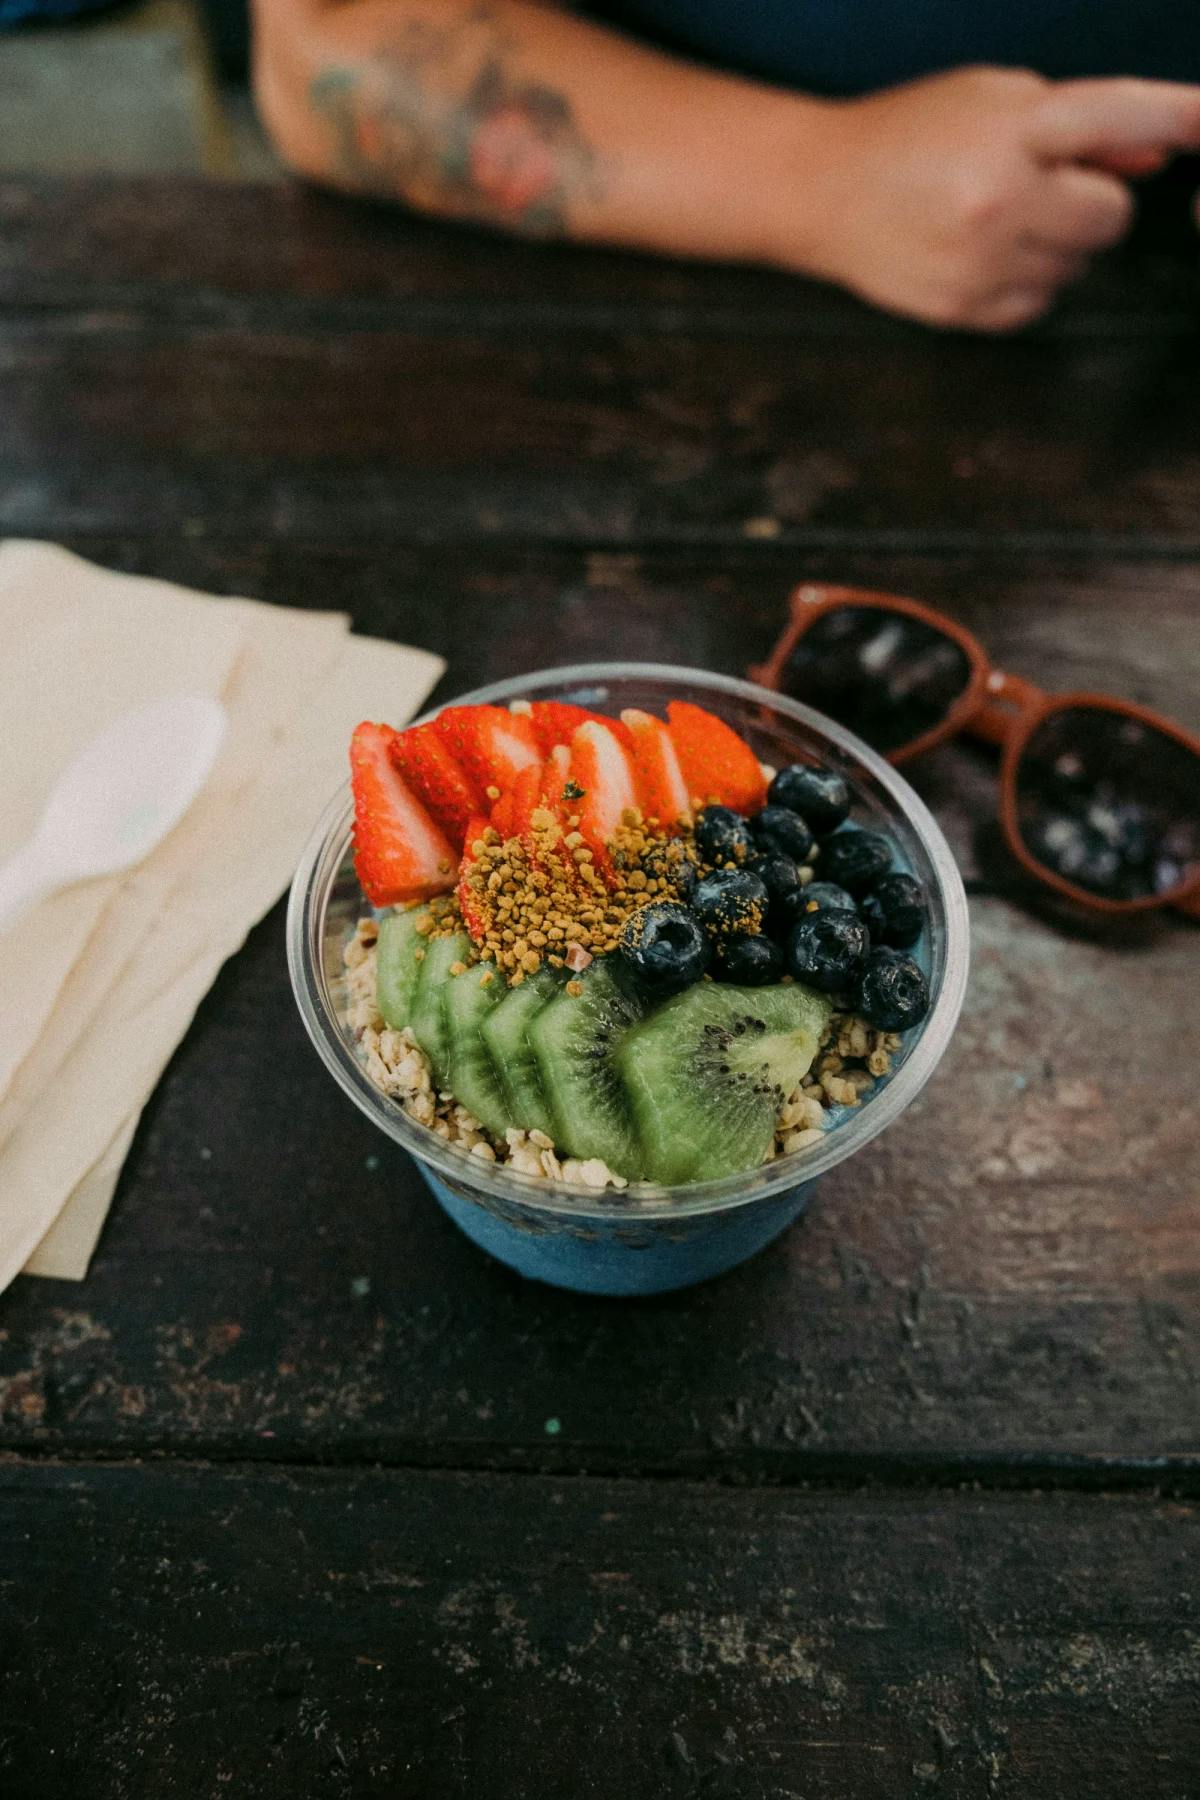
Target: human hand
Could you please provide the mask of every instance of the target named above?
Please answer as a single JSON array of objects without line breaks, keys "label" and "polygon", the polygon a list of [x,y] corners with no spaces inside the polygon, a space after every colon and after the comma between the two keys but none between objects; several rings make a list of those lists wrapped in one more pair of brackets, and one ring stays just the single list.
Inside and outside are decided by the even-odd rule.
[{"label": "human hand", "polygon": [[970,67],[826,109],[795,178],[805,186],[804,224],[792,242],[785,222],[776,247],[776,258],[792,268],[839,282],[880,306],[942,326],[1005,332],[1026,323],[1048,309],[1060,287],[1079,276],[1092,253],[1121,239],[1130,224],[1133,208],[1127,178],[1156,171],[1178,150],[1200,146],[1200,88],[1126,78],[1051,83],[1028,71]]}]

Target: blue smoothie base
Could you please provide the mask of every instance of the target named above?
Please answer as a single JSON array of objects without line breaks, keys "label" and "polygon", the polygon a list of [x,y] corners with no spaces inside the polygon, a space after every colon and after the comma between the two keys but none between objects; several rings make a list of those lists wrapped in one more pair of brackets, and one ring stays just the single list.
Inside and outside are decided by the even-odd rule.
[{"label": "blue smoothie base", "polygon": [[575,1292],[622,1297],[646,1296],[671,1291],[711,1279],[741,1264],[774,1240],[806,1210],[816,1185],[814,1180],[721,1213],[639,1220],[635,1215],[614,1212],[612,1218],[542,1214],[452,1188],[425,1164],[417,1162],[420,1173],[443,1210],[474,1244],[525,1277]]}]

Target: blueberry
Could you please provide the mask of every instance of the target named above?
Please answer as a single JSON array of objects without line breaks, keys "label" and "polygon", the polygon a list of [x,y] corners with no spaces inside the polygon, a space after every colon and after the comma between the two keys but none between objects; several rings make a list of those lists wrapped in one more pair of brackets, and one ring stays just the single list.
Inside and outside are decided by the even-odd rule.
[{"label": "blueberry", "polygon": [[787,952],[788,968],[798,981],[824,992],[834,993],[853,988],[869,948],[869,934],[861,919],[852,911],[835,909],[811,914],[796,925],[789,940]]},{"label": "blueberry", "polygon": [[767,806],[750,820],[750,827],[758,844],[764,851],[781,853],[790,857],[798,863],[804,863],[812,850],[814,841],[813,834],[803,818],[797,813],[781,806]]},{"label": "blueberry", "polygon": [[749,986],[766,985],[777,981],[783,973],[783,953],[777,943],[763,935],[741,935],[717,941],[714,953],[714,972],[728,982]]},{"label": "blueberry", "polygon": [[785,943],[793,927],[806,917],[814,916],[816,912],[833,909],[855,911],[855,902],[845,890],[830,883],[813,883],[803,888],[798,887],[774,899],[771,906],[770,930]]},{"label": "blueberry", "polygon": [[635,911],[627,923],[621,941],[621,951],[640,986],[649,993],[661,997],[677,992],[700,980],[707,968],[711,954],[711,946],[696,917],[685,907],[673,902],[658,902]]},{"label": "blueberry", "polygon": [[926,1015],[930,1002],[928,983],[922,970],[912,958],[895,949],[879,948],[871,951],[863,967],[857,995],[857,1005],[870,1023],[883,1030],[904,1031],[918,1024]]},{"label": "blueberry", "polygon": [[892,860],[891,846],[881,834],[870,830],[847,828],[827,840],[821,847],[820,862],[821,877],[844,887],[854,895],[863,892],[890,868]]},{"label": "blueberry", "polygon": [[771,806],[785,807],[799,813],[818,836],[828,835],[843,823],[850,811],[851,797],[849,787],[843,778],[833,772],[805,765],[795,764],[779,771],[768,788],[768,801]]},{"label": "blueberry", "polygon": [[814,881],[802,890],[805,911],[812,907],[822,911],[833,909],[855,910],[855,901],[846,889],[829,881]]},{"label": "blueberry", "polygon": [[745,866],[747,871],[762,881],[772,901],[778,901],[799,890],[799,875],[796,863],[792,858],[777,852],[768,852],[752,858]]},{"label": "blueberry", "polygon": [[691,905],[701,922],[710,932],[722,934],[753,933],[760,931],[768,907],[768,892],[763,882],[749,871],[717,869],[697,882]]},{"label": "blueberry", "polygon": [[695,839],[697,851],[704,863],[720,867],[729,862],[740,863],[755,853],[756,845],[746,818],[727,807],[714,805],[701,810],[695,821]]},{"label": "blueberry", "polygon": [[926,924],[926,907],[920,886],[912,876],[902,873],[884,875],[863,899],[860,906],[861,914],[868,926],[873,943],[905,948],[916,942]]}]

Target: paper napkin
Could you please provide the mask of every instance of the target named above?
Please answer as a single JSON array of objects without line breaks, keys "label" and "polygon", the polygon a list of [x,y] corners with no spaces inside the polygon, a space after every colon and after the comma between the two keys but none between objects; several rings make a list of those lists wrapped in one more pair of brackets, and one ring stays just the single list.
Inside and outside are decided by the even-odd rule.
[{"label": "paper napkin", "polygon": [[[83,885],[44,903],[0,943],[0,1287],[24,1265],[35,1273],[79,1278],[85,1273],[143,1105],[220,966],[284,889],[317,815],[344,775],[349,731],[365,715],[402,723],[415,712],[443,669],[440,659],[414,649],[349,635],[344,617],[200,596],[164,584],[109,574],[49,546],[10,543],[0,548],[0,644],[22,643],[18,655],[0,649],[0,682],[5,698],[18,675],[27,683],[21,718],[29,735],[17,777],[6,768],[0,783],[0,854],[24,837],[56,775],[80,743],[125,707],[179,687],[207,686],[227,707],[231,724],[214,772],[182,823],[140,867],[123,878]],[[113,677],[120,703],[90,705],[86,730],[58,718],[60,688],[51,662],[28,650],[30,641],[60,648],[68,633],[82,663],[121,670],[127,657],[140,663],[142,686]],[[180,676],[184,640],[194,656]],[[31,618],[48,622],[26,633]]]}]

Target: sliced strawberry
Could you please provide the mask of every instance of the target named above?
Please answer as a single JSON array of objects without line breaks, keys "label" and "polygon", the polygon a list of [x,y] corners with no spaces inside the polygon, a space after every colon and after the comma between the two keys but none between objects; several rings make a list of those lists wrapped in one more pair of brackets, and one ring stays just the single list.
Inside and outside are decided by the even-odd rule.
[{"label": "sliced strawberry", "polygon": [[528,845],[532,837],[532,815],[540,803],[543,778],[543,768],[540,761],[522,770],[513,785],[511,793],[512,811],[511,834],[522,838]]},{"label": "sliced strawberry", "polygon": [[364,721],[356,727],[351,741],[350,756],[355,815],[354,826],[355,861],[359,880],[372,904],[380,907],[429,897],[453,887],[458,854],[403,779],[393,757],[397,734],[391,727]]},{"label": "sliced strawberry", "polygon": [[581,724],[591,721],[604,725],[629,746],[628,734],[621,722],[570,703],[555,701],[534,701],[530,708],[529,717],[542,755],[548,757],[555,747],[570,745],[575,732]]},{"label": "sliced strawberry", "polygon": [[529,717],[543,756],[548,757],[557,746],[569,745],[575,730],[589,719],[595,716],[583,708],[568,703],[555,701],[534,701],[531,706]]},{"label": "sliced strawberry", "polygon": [[[554,810],[554,804],[546,795],[554,790],[555,782],[547,773],[551,766],[537,763],[521,771],[510,789],[495,802],[491,810],[491,822],[504,838],[519,837],[529,843],[533,827],[533,813],[540,807],[547,806]],[[557,778],[560,789],[569,774],[569,751],[563,750],[563,773]],[[561,805],[555,816],[561,812]]]},{"label": "sliced strawberry", "polygon": [[588,721],[577,728],[571,743],[571,780],[583,791],[575,805],[580,821],[579,829],[591,851],[596,865],[607,877],[612,871],[608,845],[620,826],[624,812],[638,805],[632,762],[626,749],[606,724]]},{"label": "sliced strawberry", "polygon": [[[567,745],[557,745],[552,750],[542,770],[537,806],[543,815],[540,825],[545,831],[547,814],[557,828],[556,832],[551,828],[552,847],[549,852],[549,863],[555,878],[576,889],[582,888],[583,883],[570,851],[561,841],[572,828],[568,822],[578,814],[578,802],[571,787],[571,748]],[[543,831],[535,831],[529,841],[530,858],[537,864],[547,865]]]},{"label": "sliced strawberry", "polygon": [[566,790],[571,777],[571,750],[569,744],[558,744],[550,751],[542,772],[540,804],[552,813],[561,824],[576,811],[574,802],[568,798]]},{"label": "sliced strawberry", "polygon": [[485,815],[475,815],[468,820],[464,841],[463,855],[460,870],[457,894],[460,910],[469,933],[476,942],[482,942],[484,935],[484,925],[470,881],[471,872],[478,859],[475,846],[489,829],[489,821]]},{"label": "sliced strawberry", "polygon": [[671,701],[667,708],[670,733],[690,797],[705,803],[715,801],[747,815],[757,812],[765,803],[766,783],[754,753],[744,740],[718,717],[688,702]]},{"label": "sliced strawberry", "polygon": [[690,817],[690,795],[669,730],[662,720],[650,714],[633,708],[622,712],[622,720],[631,734],[633,749],[632,754],[641,808],[645,816],[668,828]]},{"label": "sliced strawberry", "polygon": [[433,723],[439,738],[476,786],[485,793],[489,785],[507,791],[523,769],[542,760],[530,718],[495,705],[448,707]]},{"label": "sliced strawberry", "polygon": [[514,834],[514,803],[512,790],[500,796],[491,809],[491,824],[499,833],[502,839],[506,840]]},{"label": "sliced strawberry", "polygon": [[463,843],[469,819],[483,810],[484,802],[482,793],[444,743],[433,724],[427,724],[401,732],[394,745],[394,754],[399,768],[407,783],[434,819],[457,845]]}]

